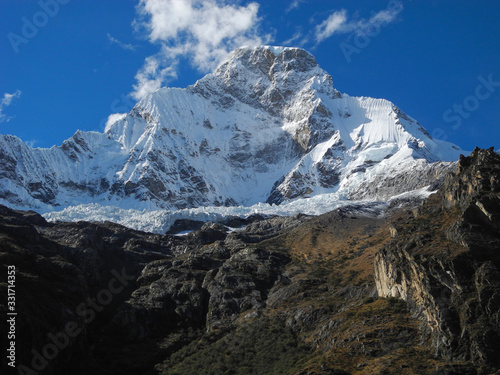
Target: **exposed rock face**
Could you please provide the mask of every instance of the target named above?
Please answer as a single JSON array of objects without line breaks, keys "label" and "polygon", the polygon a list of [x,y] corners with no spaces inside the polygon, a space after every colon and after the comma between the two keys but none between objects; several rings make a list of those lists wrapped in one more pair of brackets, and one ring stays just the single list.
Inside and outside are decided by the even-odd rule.
[{"label": "exposed rock face", "polygon": [[444,206],[450,208],[457,205],[463,211],[465,216],[475,223],[484,225],[494,230],[500,230],[500,205],[498,192],[500,191],[500,175],[498,163],[498,154],[491,149],[485,150],[475,149],[469,158],[465,157],[461,157],[458,163],[457,174],[461,176],[459,179],[449,176],[446,181],[444,197]]},{"label": "exposed rock face", "polygon": [[[66,323],[73,322],[79,334],[57,358],[41,365],[45,374],[66,374],[71,367],[71,374],[83,374],[91,370],[101,374],[128,373],[146,373],[144,365],[157,362],[158,349],[149,350],[151,344],[188,327],[210,331],[230,327],[241,314],[261,313],[265,306],[269,291],[280,277],[282,268],[290,261],[288,255],[261,249],[243,241],[248,237],[254,242],[304,222],[305,217],[291,218],[275,218],[246,228],[227,237],[227,228],[219,224],[206,223],[199,230],[182,237],[164,236],[136,232],[112,223],[96,224],[82,222],[73,224],[50,224],[34,212],[13,211],[0,205],[0,230],[2,274],[8,264],[15,265],[17,270],[17,287],[19,319],[17,327],[19,348],[17,362],[33,370],[37,363],[31,350],[41,353],[51,343],[49,335],[64,332]],[[107,357],[123,361],[122,345],[133,363],[130,368],[121,364],[107,363]],[[6,301],[7,290],[3,283],[0,288],[2,301]],[[92,340],[100,341],[89,352]],[[141,349],[135,349],[137,342],[141,343]]]},{"label": "exposed rock face", "polygon": [[400,298],[408,302],[413,314],[421,320],[424,328],[432,338],[435,353],[451,360],[469,360],[486,371],[492,371],[500,366],[498,354],[500,338],[500,235],[498,228],[498,213],[500,209],[500,156],[491,150],[476,150],[468,157],[461,157],[455,174],[449,174],[441,191],[420,208],[418,218],[409,219],[406,223],[394,223],[398,229],[395,240],[377,254],[374,267],[375,279],[379,296]]},{"label": "exposed rock face", "polygon": [[349,192],[349,198],[353,200],[362,199],[363,197],[370,196],[381,200],[385,200],[401,193],[401,186],[408,187],[408,191],[418,189],[428,185],[430,191],[434,191],[438,189],[443,185],[446,175],[450,172],[456,169],[456,163],[444,163],[440,162],[428,164],[423,161],[419,161],[410,168],[394,169],[389,173],[375,177],[373,180],[362,183],[353,190]]}]

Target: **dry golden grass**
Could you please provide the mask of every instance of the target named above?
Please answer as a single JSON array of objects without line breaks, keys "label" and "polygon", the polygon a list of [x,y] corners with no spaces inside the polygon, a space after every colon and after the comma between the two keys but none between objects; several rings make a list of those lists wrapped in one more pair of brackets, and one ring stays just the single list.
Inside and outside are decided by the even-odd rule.
[{"label": "dry golden grass", "polygon": [[[422,249],[418,251],[437,251],[455,255],[462,251],[445,238],[445,230],[456,221],[456,212],[440,213],[432,223],[432,228],[427,225],[440,209],[440,198],[436,197],[416,218],[412,211],[400,210],[388,218],[355,218],[348,216],[328,214],[312,219],[304,225],[287,233],[259,244],[265,248],[285,247],[292,260],[290,267],[295,267],[294,281],[301,280],[305,285],[303,290],[269,313],[276,316],[288,311],[298,311],[302,309],[330,311],[320,324],[310,330],[302,331],[301,336],[309,344],[315,347],[315,353],[305,368],[307,374],[323,374],[324,368],[341,369],[355,375],[382,374],[434,374],[436,367],[446,364],[433,357],[429,342],[421,342],[417,319],[413,319],[406,310],[405,302],[393,299],[367,298],[366,292],[374,289],[373,262],[375,254],[392,241],[398,241],[398,237],[404,235],[422,235],[428,233],[439,238],[433,242],[432,248]],[[394,240],[390,235],[389,223],[393,223],[399,231]],[[343,295],[340,290],[353,288],[353,298]],[[324,327],[329,321],[335,322],[334,327],[325,334]],[[395,347],[389,347],[393,341]]]}]

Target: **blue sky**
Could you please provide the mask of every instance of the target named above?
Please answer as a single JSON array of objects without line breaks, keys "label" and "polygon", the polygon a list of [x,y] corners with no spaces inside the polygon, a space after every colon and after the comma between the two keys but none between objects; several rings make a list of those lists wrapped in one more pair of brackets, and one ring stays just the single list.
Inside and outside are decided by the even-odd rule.
[{"label": "blue sky", "polygon": [[252,1],[194,0],[1,0],[0,5],[0,134],[13,134],[38,148],[59,145],[78,129],[102,131],[109,115],[118,112],[128,112],[140,96],[160,86],[184,87],[193,83],[215,67],[228,51],[243,44],[261,44],[301,46],[314,54],[322,68],[332,75],[335,87],[340,91],[355,96],[368,96],[388,99],[417,120],[437,138],[450,141],[468,151],[476,146],[500,148],[500,2],[496,0],[467,1],[463,0],[363,1],[352,0]]}]

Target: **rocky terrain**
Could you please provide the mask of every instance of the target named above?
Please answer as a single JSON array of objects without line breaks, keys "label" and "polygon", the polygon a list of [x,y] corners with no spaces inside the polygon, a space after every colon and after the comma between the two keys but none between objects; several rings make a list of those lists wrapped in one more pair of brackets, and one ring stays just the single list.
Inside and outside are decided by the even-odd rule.
[{"label": "rocky terrain", "polygon": [[[6,317],[7,285],[7,266],[16,266],[16,371],[7,365],[8,359],[2,355],[2,374],[229,374],[498,374],[500,345],[500,156],[491,150],[475,150],[470,157],[461,157],[455,172],[447,176],[442,189],[416,208],[391,207],[385,216],[362,215],[348,206],[320,216],[253,217],[220,223],[179,222],[173,230],[196,229],[185,235],[144,233],[107,222],[48,223],[36,213],[0,207],[0,309]],[[7,341],[2,337],[2,353]]]},{"label": "rocky terrain", "polygon": [[[432,198],[423,206],[415,211],[413,218],[401,217],[393,224],[393,242],[377,253],[374,272],[379,296],[400,298],[408,302],[411,313],[420,320],[422,328],[432,339],[432,346],[435,354],[449,360],[471,361],[476,367],[500,366],[499,350],[500,346],[500,211],[500,158],[492,149],[485,151],[476,149],[469,158],[460,157],[456,176],[449,175],[441,192]],[[411,220],[401,225],[402,220]]]}]

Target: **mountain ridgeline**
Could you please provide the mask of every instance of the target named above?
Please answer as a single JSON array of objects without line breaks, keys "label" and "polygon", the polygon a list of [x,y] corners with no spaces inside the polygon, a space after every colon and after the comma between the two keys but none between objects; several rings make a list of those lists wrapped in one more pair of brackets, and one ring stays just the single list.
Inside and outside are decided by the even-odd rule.
[{"label": "mountain ridgeline", "polygon": [[457,146],[433,139],[420,124],[387,100],[364,97],[351,97],[336,90],[330,75],[320,68],[312,54],[297,48],[265,47],[238,48],[213,72],[187,88],[163,88],[143,98],[128,114],[114,115],[103,133],[78,131],[60,146],[47,149],[33,149],[14,136],[0,135],[0,202],[11,207],[47,211],[88,203],[139,209],[178,209],[205,206],[251,205],[260,202],[277,203],[327,193],[338,193],[338,199],[387,199],[398,194],[431,185],[435,188],[443,181],[438,178],[454,167],[448,162],[456,161],[461,151]]}]

